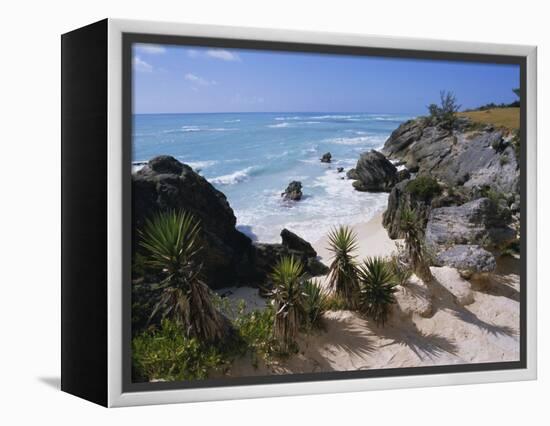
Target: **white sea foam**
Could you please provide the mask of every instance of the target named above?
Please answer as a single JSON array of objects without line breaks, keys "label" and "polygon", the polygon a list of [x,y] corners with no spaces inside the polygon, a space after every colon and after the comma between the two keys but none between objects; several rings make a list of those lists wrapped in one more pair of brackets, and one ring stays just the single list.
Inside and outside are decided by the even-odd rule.
[{"label": "white sea foam", "polygon": [[240,119],[233,119],[231,120],[226,120],[223,122],[228,123],[237,123],[241,121]]},{"label": "white sea foam", "polygon": [[282,123],[267,125],[267,127],[272,128],[280,128],[289,127],[290,125],[290,123],[286,122],[282,122]]},{"label": "white sea foam", "polygon": [[244,169],[236,171],[233,173],[224,175],[209,179],[210,183],[214,184],[223,185],[231,185],[246,181],[250,178],[253,173],[259,171],[259,167],[251,166]]},{"label": "white sea foam", "polygon": [[218,164],[218,161],[214,160],[196,161],[186,161],[182,158],[178,158],[179,160],[188,165],[195,170],[202,170],[213,166],[214,165]]},{"label": "white sea foam", "polygon": [[360,192],[353,189],[351,180],[345,179],[342,173],[337,173],[336,168],[326,169],[324,174],[311,181],[306,177],[299,177],[303,184],[304,197],[300,202],[289,204],[281,200],[280,191],[265,191],[257,196],[257,201],[252,208],[235,210],[239,225],[246,227],[251,232],[256,235],[259,241],[275,243],[280,241],[280,230],[286,228],[311,242],[317,241],[328,233],[332,227],[339,225],[350,225],[368,221],[376,214],[383,210],[387,202],[388,193],[370,193]]}]

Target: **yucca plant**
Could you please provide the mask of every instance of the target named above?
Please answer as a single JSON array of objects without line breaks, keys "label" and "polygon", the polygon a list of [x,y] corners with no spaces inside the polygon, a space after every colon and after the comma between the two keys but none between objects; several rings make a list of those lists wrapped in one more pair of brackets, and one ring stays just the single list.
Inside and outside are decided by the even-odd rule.
[{"label": "yucca plant", "polygon": [[421,279],[426,282],[432,281],[433,277],[429,268],[429,264],[423,239],[423,231],[417,215],[415,211],[409,208],[406,208],[402,210],[400,218],[400,226],[405,235],[405,243],[406,249],[413,272]]},{"label": "yucca plant", "polygon": [[271,275],[271,279],[273,283],[273,289],[271,293],[274,305],[275,313],[273,333],[276,340],[282,353],[288,353],[295,347],[296,339],[301,323],[301,319],[304,318],[304,271],[303,266],[299,259],[291,257],[282,257],[275,267]]},{"label": "yucca plant", "polygon": [[394,294],[397,291],[396,286],[395,277],[388,262],[382,258],[378,257],[371,257],[364,260],[362,265],[359,266],[359,279],[361,284],[360,297],[360,309],[366,316],[372,319],[379,325],[384,325],[390,312],[392,306],[396,301]]},{"label": "yucca plant", "polygon": [[327,297],[317,280],[307,280],[304,284],[304,310],[306,326],[309,329],[321,326],[322,316],[327,307]]},{"label": "yucca plant", "polygon": [[412,272],[408,264],[401,259],[400,259],[398,255],[394,255],[389,259],[389,264],[390,268],[396,279],[397,284],[403,287],[405,287],[411,277]]},{"label": "yucca plant", "polygon": [[358,247],[356,234],[351,229],[346,226],[340,226],[329,233],[328,237],[329,245],[328,250],[332,252],[332,262],[329,269],[329,278],[328,283],[331,290],[345,301],[349,309],[356,309],[359,289],[357,278],[357,265],[353,253]]},{"label": "yucca plant", "polygon": [[151,315],[152,319],[159,311],[163,318],[169,317],[181,326],[186,336],[198,338],[202,341],[224,341],[232,332],[230,322],[213,305],[208,287],[201,279],[202,264],[199,255],[202,248],[200,240],[200,224],[191,214],[181,211],[170,211],[157,214],[151,219],[147,219],[141,235],[141,245],[147,253],[146,262],[153,268],[162,272],[165,277],[161,284],[163,292]]}]

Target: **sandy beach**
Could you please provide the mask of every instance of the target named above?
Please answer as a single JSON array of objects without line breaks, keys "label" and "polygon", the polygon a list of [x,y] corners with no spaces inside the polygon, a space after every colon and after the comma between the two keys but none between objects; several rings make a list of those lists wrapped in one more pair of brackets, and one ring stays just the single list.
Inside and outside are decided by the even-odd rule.
[{"label": "sandy beach", "polygon": [[[518,270],[519,260],[513,258],[499,259],[496,273],[489,278],[480,278],[472,282],[464,280],[455,269],[447,267],[431,267],[435,280],[429,287],[413,276],[406,288],[400,287],[396,295],[397,301],[390,318],[384,327],[378,327],[374,323],[352,311],[330,311],[324,314],[324,329],[308,336],[302,335],[299,340],[299,353],[284,360],[275,360],[267,364],[263,362],[254,367],[249,359],[244,358],[236,361],[228,373],[229,376],[265,375],[389,368],[491,362],[519,360],[519,281]],[[369,221],[353,226],[359,238],[358,260],[368,256],[389,256],[395,249],[395,241],[390,240],[381,223],[381,214]],[[255,291],[245,291],[241,289],[229,297],[245,296],[253,306],[261,306],[262,300]],[[313,245],[323,262],[328,264],[330,258],[325,239],[321,239]]]}]

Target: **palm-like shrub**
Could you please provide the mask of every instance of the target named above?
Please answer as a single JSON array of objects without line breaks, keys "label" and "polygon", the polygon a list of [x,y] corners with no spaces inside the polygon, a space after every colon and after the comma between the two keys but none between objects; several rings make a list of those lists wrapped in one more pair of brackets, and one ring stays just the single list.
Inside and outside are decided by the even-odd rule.
[{"label": "palm-like shrub", "polygon": [[341,226],[331,231],[328,236],[329,245],[328,249],[333,253],[333,259],[329,269],[329,287],[340,297],[346,302],[349,309],[357,309],[357,299],[359,288],[357,278],[357,265],[353,253],[358,247],[356,234],[349,228],[345,226]]},{"label": "palm-like shrub", "polygon": [[208,287],[201,279],[202,266],[199,255],[202,248],[200,240],[200,225],[191,214],[184,212],[169,211],[160,213],[147,220],[141,235],[141,245],[147,253],[147,262],[149,266],[160,271],[165,277],[161,284],[163,292],[151,315],[151,318],[160,312],[163,318],[169,317],[181,326],[186,336],[198,338],[202,341],[221,341],[226,339],[232,331],[228,320],[213,305]]},{"label": "palm-like shrub", "polygon": [[408,208],[402,209],[400,220],[400,226],[405,235],[405,244],[410,263],[414,273],[421,279],[426,282],[434,280],[429,268],[429,262],[423,239],[423,231],[415,211]]},{"label": "palm-like shrub", "polygon": [[392,306],[396,301],[394,294],[396,291],[396,286],[395,277],[392,272],[389,263],[382,258],[378,257],[372,257],[364,260],[362,265],[359,266],[359,279],[361,284],[360,297],[360,309],[366,316],[372,319],[379,325],[384,325],[390,312]]},{"label": "palm-like shrub", "polygon": [[275,313],[273,333],[276,340],[282,353],[287,353],[295,347],[297,335],[301,324],[301,320],[304,316],[304,301],[305,295],[303,286],[304,278],[304,273],[303,266],[300,261],[292,256],[288,257],[282,257],[275,267],[271,276],[273,287],[271,294],[274,304]]},{"label": "palm-like shrub", "polygon": [[307,280],[304,284],[304,310],[306,326],[309,329],[321,326],[322,316],[326,309],[327,305],[327,297],[319,284],[316,280]]},{"label": "palm-like shrub", "polygon": [[393,255],[389,261],[389,265],[393,274],[395,275],[396,283],[403,287],[405,287],[411,277],[412,272],[408,264],[401,260],[398,255]]}]

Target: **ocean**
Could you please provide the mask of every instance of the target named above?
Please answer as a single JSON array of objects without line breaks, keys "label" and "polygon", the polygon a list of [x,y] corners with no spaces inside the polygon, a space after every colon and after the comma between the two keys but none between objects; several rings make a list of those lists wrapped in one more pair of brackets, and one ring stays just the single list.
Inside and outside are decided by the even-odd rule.
[{"label": "ocean", "polygon": [[[387,194],[358,192],[353,189],[351,180],[345,179],[345,172],[355,166],[360,153],[373,149],[380,149],[391,132],[400,124],[413,116],[390,114],[356,113],[213,113],[207,114],[134,114],[132,161],[136,163],[146,161],[158,155],[171,155],[195,169],[226,196],[237,217],[237,227],[254,240],[264,242],[280,242],[280,231],[286,227],[312,243],[320,239],[335,225],[365,222],[384,209],[387,201]],[[284,202],[280,195],[292,180],[302,181],[304,198],[297,202]],[[320,163],[320,157],[326,152],[332,153],[332,164]],[[336,172],[339,166],[345,168],[343,173]]]}]

